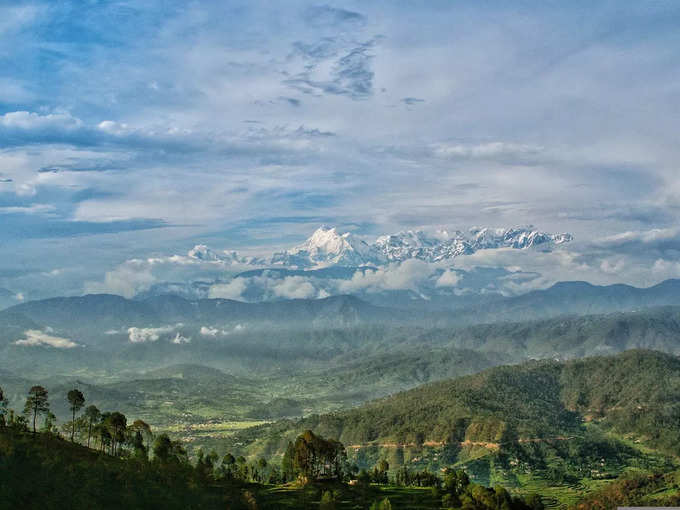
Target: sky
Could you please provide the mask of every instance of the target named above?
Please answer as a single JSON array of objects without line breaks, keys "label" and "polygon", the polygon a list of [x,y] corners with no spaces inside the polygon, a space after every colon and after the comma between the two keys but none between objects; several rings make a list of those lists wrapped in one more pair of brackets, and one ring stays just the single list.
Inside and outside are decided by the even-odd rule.
[{"label": "sky", "polygon": [[151,272],[148,261],[185,253],[197,243],[251,254],[271,252],[300,242],[323,223],[368,238],[409,229],[464,229],[479,225],[499,227],[532,224],[546,232],[572,232],[576,241],[555,254],[479,253],[460,266],[524,267],[542,273],[535,285],[563,279],[646,285],[680,275],[680,30],[680,4],[676,1],[385,1],[381,2],[233,1],[77,1],[21,2],[0,0],[0,283],[16,300],[97,290],[133,294],[115,282],[124,273],[135,291],[166,277]]}]

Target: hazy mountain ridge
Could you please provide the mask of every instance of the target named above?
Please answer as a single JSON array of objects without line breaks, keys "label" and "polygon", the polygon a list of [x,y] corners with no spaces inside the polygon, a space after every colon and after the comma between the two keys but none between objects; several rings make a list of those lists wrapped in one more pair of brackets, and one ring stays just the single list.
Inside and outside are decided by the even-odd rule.
[{"label": "hazy mountain ridge", "polygon": [[492,316],[504,320],[518,321],[566,315],[582,315],[599,314],[620,311],[632,311],[661,306],[673,306],[680,305],[680,280],[672,279],[647,288],[640,288],[622,284],[603,286],[594,285],[586,282],[560,282],[545,290],[536,290],[517,296],[494,300],[485,311],[475,309],[475,313],[481,313],[480,321],[489,322]]},{"label": "hazy mountain ridge", "polygon": [[[113,295],[89,295],[78,297],[53,298],[23,303],[0,312],[0,323],[3,328],[2,338],[16,341],[27,331],[40,331],[58,336],[72,334],[74,342],[89,344],[102,342],[96,338],[104,337],[106,344],[128,338],[131,328],[142,329],[141,333],[153,335],[181,333],[187,339],[192,335],[211,337],[233,334],[244,328],[263,330],[270,328],[322,329],[355,327],[361,325],[395,325],[414,326],[426,329],[446,328],[459,329],[477,324],[512,323],[543,320],[560,317],[609,314],[667,306],[680,306],[680,280],[669,280],[655,286],[643,289],[622,285],[600,287],[581,282],[563,282],[545,290],[534,291],[518,297],[492,298],[483,303],[465,307],[462,300],[453,312],[443,312],[438,306],[409,310],[374,305],[353,296],[336,296],[320,299],[303,299],[250,303],[225,299],[206,299],[188,300],[174,295],[152,296],[142,300],[132,300]],[[542,328],[540,324],[526,323],[523,329]],[[673,329],[677,325],[664,325],[664,331]],[[640,345],[652,348],[657,345]],[[518,326],[508,326],[515,331]]]},{"label": "hazy mountain ridge", "polygon": [[189,300],[173,295],[153,296],[143,300],[131,300],[116,295],[95,294],[78,297],[51,298],[17,305],[0,312],[0,319],[21,318],[53,327],[71,327],[76,324],[97,322],[99,326],[110,327],[150,326],[187,321],[199,322],[204,321],[252,321],[262,323],[279,323],[304,322],[307,326],[325,322],[347,325],[362,321],[369,322],[393,320],[401,323],[407,319],[402,312],[372,305],[352,296],[336,296],[320,299],[300,299],[275,302],[253,303],[224,299],[209,299]]}]

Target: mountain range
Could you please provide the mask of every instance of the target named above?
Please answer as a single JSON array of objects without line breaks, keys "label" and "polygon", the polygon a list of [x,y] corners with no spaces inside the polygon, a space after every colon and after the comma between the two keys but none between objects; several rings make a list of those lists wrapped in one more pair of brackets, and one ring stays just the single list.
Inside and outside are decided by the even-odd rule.
[{"label": "mountain range", "polygon": [[234,251],[216,252],[204,245],[196,245],[187,255],[195,259],[209,261],[221,261],[232,264],[254,265],[308,269],[335,266],[357,267],[368,266],[380,266],[388,263],[416,259],[428,262],[438,262],[450,260],[462,255],[468,255],[480,250],[505,248],[522,249],[534,248],[548,250],[555,246],[573,241],[573,236],[567,233],[551,234],[536,230],[532,226],[508,228],[473,228],[468,231],[439,231],[434,234],[429,234],[423,231],[406,231],[395,234],[379,236],[374,242],[368,243],[350,232],[341,233],[334,227],[321,226],[303,243],[287,250],[275,253],[269,259],[256,257],[241,257]]},{"label": "mountain range", "polygon": [[507,297],[495,296],[480,304],[462,305],[454,312],[442,312],[438,308],[413,310],[408,311],[400,308],[377,306],[351,295],[332,296],[320,299],[297,299],[252,303],[226,299],[187,299],[171,294],[147,297],[143,299],[127,299],[117,295],[95,294],[76,297],[60,297],[22,303],[0,311],[0,322],[6,327],[33,327],[37,325],[69,329],[96,324],[101,330],[133,326],[148,327],[180,323],[195,323],[217,325],[244,323],[281,326],[297,324],[303,327],[343,327],[374,323],[389,324],[419,323],[432,327],[439,325],[466,325],[478,323],[515,322],[573,315],[587,315],[640,310],[652,307],[680,306],[680,280],[668,280],[652,287],[640,288],[624,285],[598,286],[583,282],[560,282],[547,289],[532,291],[519,296]]},{"label": "mountain range", "polygon": [[297,324],[306,328],[318,326],[329,327],[345,327],[363,323],[382,322],[402,323],[413,318],[401,311],[374,306],[351,296],[334,296],[322,299],[305,299],[260,303],[252,303],[223,299],[211,299],[189,300],[173,295],[156,296],[143,300],[131,300],[116,295],[97,294],[77,297],[61,297],[23,303],[0,312],[0,322],[7,327],[18,325],[29,327],[40,325],[58,330],[74,331],[96,327],[101,332],[118,328],[143,327],[147,328],[186,323],[222,326],[241,323],[263,327],[289,326]]},{"label": "mountain range", "polygon": [[677,339],[680,328],[680,280],[670,280],[646,290],[622,285],[599,287],[580,282],[568,282],[516,297],[498,298],[449,311],[421,309],[411,310],[373,305],[354,296],[334,296],[322,299],[300,299],[258,303],[248,303],[224,299],[187,299],[172,295],[154,296],[140,300],[105,294],[57,298],[23,303],[0,312],[0,368],[44,375],[96,371],[100,373],[147,370],[175,364],[201,364],[246,376],[254,367],[266,374],[347,366],[351,378],[361,361],[403,365],[406,371],[383,372],[391,380],[367,378],[367,388],[357,389],[357,395],[374,395],[378,388],[400,388],[451,374],[439,361],[455,351],[468,351],[465,357],[481,366],[531,358],[568,358],[637,348],[652,348],[674,353],[680,352]]}]

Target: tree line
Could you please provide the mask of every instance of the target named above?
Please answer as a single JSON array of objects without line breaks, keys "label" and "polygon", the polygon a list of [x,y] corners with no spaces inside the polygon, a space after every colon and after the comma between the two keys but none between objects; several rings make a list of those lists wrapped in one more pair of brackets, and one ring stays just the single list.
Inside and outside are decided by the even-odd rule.
[{"label": "tree line", "polygon": [[[254,461],[227,453],[221,460],[216,453],[199,451],[193,465],[181,442],[173,440],[166,434],[154,435],[150,426],[140,419],[128,424],[128,418],[118,411],[103,412],[93,405],[85,406],[86,398],[80,390],[74,388],[66,395],[72,420],[58,427],[51,411],[48,392],[43,386],[34,386],[29,389],[22,415],[8,408],[8,402],[0,387],[0,434],[0,463],[13,467],[0,474],[0,491],[21,493],[15,486],[30,482],[25,491],[36,491],[39,470],[50,470],[42,482],[49,497],[58,502],[57,493],[60,486],[83,485],[89,498],[96,497],[104,500],[110,495],[105,487],[98,489],[104,480],[112,480],[129,492],[130,507],[149,505],[148,501],[170,508],[177,502],[184,501],[186,508],[212,508],[213,503],[218,506],[228,499],[229,507],[257,509],[259,494],[248,487],[294,482],[301,487],[330,482],[353,491],[351,495],[367,509],[391,510],[392,505],[388,498],[375,499],[375,486],[386,485],[430,487],[444,508],[475,508],[491,510],[543,510],[540,498],[534,497],[524,499],[511,495],[501,487],[491,489],[472,483],[463,471],[447,471],[442,478],[426,471],[410,471],[402,466],[391,479],[389,462],[381,458],[370,472],[348,462],[344,445],[338,441],[324,438],[307,429],[290,443],[280,464],[261,458]],[[79,465],[78,449],[70,453],[53,448],[58,440],[108,461],[88,465],[79,471],[74,468]],[[335,509],[341,497],[334,491],[323,491],[315,508]],[[8,448],[7,437],[13,437],[23,448]],[[77,456],[66,461],[54,461],[56,456],[65,454]],[[78,481],[61,482],[61,477],[74,476]],[[66,462],[75,463],[67,469],[54,468]],[[172,487],[171,491],[164,495],[162,487]],[[25,450],[37,452],[26,457]],[[312,508],[305,499],[305,508]]]}]

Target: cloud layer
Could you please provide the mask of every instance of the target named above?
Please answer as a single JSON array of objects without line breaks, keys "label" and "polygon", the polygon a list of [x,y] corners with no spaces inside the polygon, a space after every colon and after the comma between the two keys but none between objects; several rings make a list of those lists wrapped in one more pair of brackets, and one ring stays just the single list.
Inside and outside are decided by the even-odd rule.
[{"label": "cloud layer", "polygon": [[[680,6],[672,1],[641,5],[478,2],[373,5],[363,2],[321,3],[298,0],[283,3],[235,2],[48,2],[39,0],[26,5],[0,7],[0,286],[30,298],[67,293],[111,291],[130,296],[166,279],[157,274],[180,262],[147,262],[201,243],[225,249],[272,251],[300,240],[320,223],[334,223],[364,236],[406,229],[539,223],[546,231],[569,231],[589,246],[569,249],[577,262],[567,274],[641,282],[671,273],[680,258],[672,240],[634,240],[629,233],[672,230],[679,220],[677,114],[680,53],[676,27]],[[320,296],[320,289],[295,278],[266,286],[272,296]],[[365,275],[366,288],[392,285],[410,269],[394,269],[394,275]],[[230,272],[213,292],[227,297],[244,294]],[[451,272],[439,283],[442,289],[456,280]],[[654,260],[638,251],[652,249]],[[583,263],[596,269],[580,272]]]}]

